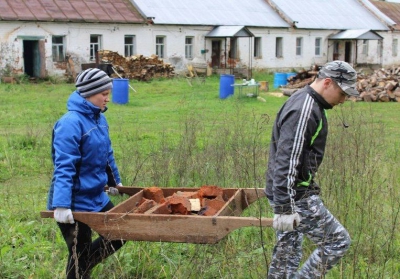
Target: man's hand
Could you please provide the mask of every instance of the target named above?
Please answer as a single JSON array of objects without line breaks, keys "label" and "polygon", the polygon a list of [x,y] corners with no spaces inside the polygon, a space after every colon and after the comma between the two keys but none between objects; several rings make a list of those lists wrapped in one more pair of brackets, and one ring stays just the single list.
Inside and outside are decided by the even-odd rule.
[{"label": "man's hand", "polygon": [[54,219],[59,223],[68,223],[72,224],[75,223],[71,209],[65,208],[56,208],[54,211]]},{"label": "man's hand", "polygon": [[[115,196],[119,194],[119,192],[117,188],[115,187],[109,187],[108,191],[110,195]],[[120,183],[116,186],[123,187],[122,183]]]},{"label": "man's hand", "polygon": [[273,226],[276,230],[283,231],[293,231],[295,227],[299,225],[301,220],[301,216],[297,213],[293,213],[295,214],[286,215],[282,214],[276,214],[274,215]]}]

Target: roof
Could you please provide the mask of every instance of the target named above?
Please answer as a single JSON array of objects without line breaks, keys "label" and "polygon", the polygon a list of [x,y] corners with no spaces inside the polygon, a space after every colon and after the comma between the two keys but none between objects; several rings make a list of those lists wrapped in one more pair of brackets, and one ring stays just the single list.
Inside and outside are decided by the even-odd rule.
[{"label": "roof", "polygon": [[144,23],[144,19],[128,0],[0,0],[0,20],[35,21],[87,22],[140,23]]},{"label": "roof", "polygon": [[400,3],[373,1],[372,4],[384,14],[390,18],[392,20],[393,20],[396,25],[393,26],[394,29],[399,30],[400,30]]},{"label": "roof", "polygon": [[246,27],[242,26],[217,26],[207,34],[206,33],[205,37],[212,37],[216,38],[227,37],[254,37],[254,36]]},{"label": "roof", "polygon": [[264,0],[131,0],[139,11],[140,10],[145,17],[152,17],[155,24],[186,25],[223,25],[227,26],[232,25],[238,26],[269,27],[281,27],[288,28],[289,24],[282,19]]},{"label": "roof", "polygon": [[298,28],[311,29],[338,29],[340,30],[349,29],[389,30],[388,26],[380,20],[372,13],[359,0],[274,0],[267,0],[274,6]]},{"label": "roof", "polygon": [[329,39],[334,39],[339,40],[343,39],[344,40],[349,39],[368,40],[379,40],[383,39],[383,37],[374,32],[367,29],[360,29],[358,30],[348,30],[342,31],[336,34],[329,36]]}]

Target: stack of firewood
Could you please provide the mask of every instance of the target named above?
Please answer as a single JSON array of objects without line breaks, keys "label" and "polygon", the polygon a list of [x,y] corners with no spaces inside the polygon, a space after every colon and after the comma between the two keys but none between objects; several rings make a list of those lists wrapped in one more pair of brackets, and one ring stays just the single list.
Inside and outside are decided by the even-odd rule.
[{"label": "stack of firewood", "polygon": [[361,100],[369,102],[387,102],[391,101],[400,102],[400,89],[399,85],[400,73],[400,67],[394,67],[391,69],[382,69],[376,70],[371,74],[359,74],[358,77],[357,89],[360,93],[360,97],[354,99]]},{"label": "stack of firewood", "polygon": [[171,64],[167,63],[160,59],[155,55],[148,57],[142,55],[138,55],[127,57],[122,56],[115,52],[107,50],[102,50],[98,52],[99,60],[102,63],[111,64],[114,69],[117,73],[112,74],[112,77],[121,77],[129,79],[133,79],[141,81],[148,81],[154,78],[158,78],[162,77],[167,78],[173,77],[175,75],[174,68]]},{"label": "stack of firewood", "polygon": [[[378,102],[388,102],[392,101],[396,102],[400,102],[400,88],[399,84],[400,76],[400,67],[393,67],[390,69],[379,69],[367,74],[361,70],[358,74],[357,85],[357,89],[360,93],[360,97],[350,97],[349,100],[355,101]],[[314,66],[308,71],[304,70],[299,72],[295,75],[288,78],[288,82],[286,86],[282,88],[283,94],[289,96],[299,89],[308,84],[311,84],[318,72],[319,66]]]},{"label": "stack of firewood", "polygon": [[312,83],[320,68],[321,67],[317,65],[313,65],[310,69],[311,70],[305,70],[299,71],[296,75],[290,76],[287,80],[287,85],[281,88],[282,91],[284,95],[289,96],[290,96],[299,89],[303,87]]}]

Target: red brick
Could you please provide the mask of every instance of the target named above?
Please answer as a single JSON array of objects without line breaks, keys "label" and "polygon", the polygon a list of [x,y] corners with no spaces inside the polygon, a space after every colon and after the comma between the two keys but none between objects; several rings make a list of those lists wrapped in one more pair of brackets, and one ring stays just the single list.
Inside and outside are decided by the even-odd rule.
[{"label": "red brick", "polygon": [[204,207],[199,213],[199,215],[208,216],[212,216],[216,215],[218,211],[211,207]]},{"label": "red brick", "polygon": [[193,192],[179,191],[175,193],[177,194],[176,195],[185,197],[189,199],[199,198],[198,195],[198,191]]},{"label": "red brick", "polygon": [[225,201],[224,201],[220,198],[216,198],[214,199],[203,199],[202,207],[210,207],[218,211],[225,205]]},{"label": "red brick", "polygon": [[198,194],[200,198],[207,198],[211,199],[212,198],[221,197],[222,199],[223,191],[223,190],[217,186],[209,185],[211,186],[205,185],[199,189]]},{"label": "red brick", "polygon": [[153,200],[158,203],[162,203],[166,201],[165,200],[163,192],[161,188],[154,186],[152,187],[144,188],[143,190],[143,194],[144,198],[148,199]]},{"label": "red brick", "polygon": [[171,214],[172,212],[171,206],[169,202],[167,201],[166,201],[163,203],[158,205],[157,208],[155,208],[153,212],[150,213],[154,214]]},{"label": "red brick", "polygon": [[176,194],[166,198],[168,199],[166,200],[170,203],[171,207],[172,214],[177,214],[186,215],[190,214],[191,209],[191,205],[189,199],[185,197],[180,196]]},{"label": "red brick", "polygon": [[144,213],[153,207],[157,205],[157,203],[155,201],[143,198],[136,209],[135,208],[134,213]]}]

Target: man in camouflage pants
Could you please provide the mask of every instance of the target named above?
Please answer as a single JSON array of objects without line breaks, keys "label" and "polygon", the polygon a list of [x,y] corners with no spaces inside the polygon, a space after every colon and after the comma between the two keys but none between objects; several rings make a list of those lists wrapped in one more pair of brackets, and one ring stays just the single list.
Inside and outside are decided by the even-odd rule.
[{"label": "man in camouflage pants", "polygon": [[[344,256],[350,245],[351,240],[347,231],[331,213],[327,210],[319,196],[321,187],[313,180],[323,159],[328,131],[326,115],[326,110],[344,102],[347,96],[357,96],[356,84],[357,78],[356,72],[348,63],[341,61],[332,61],[322,67],[313,83],[298,91],[289,98],[279,111],[273,129],[269,157],[267,175],[266,194],[274,211],[274,219],[273,226],[276,230],[277,240],[268,274],[268,279],[301,278],[321,278]],[[318,246],[300,269],[299,267],[302,256],[302,243],[304,234]]]}]

